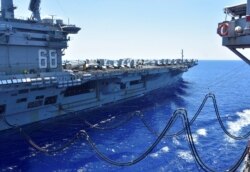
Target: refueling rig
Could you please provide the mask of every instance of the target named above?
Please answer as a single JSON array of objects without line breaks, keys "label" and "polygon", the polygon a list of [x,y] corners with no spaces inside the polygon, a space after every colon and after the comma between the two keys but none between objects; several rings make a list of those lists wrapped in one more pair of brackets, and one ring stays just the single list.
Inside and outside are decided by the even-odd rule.
[{"label": "refueling rig", "polygon": [[248,64],[250,65],[250,60],[244,55],[239,51],[239,49],[243,49],[250,48],[250,0],[245,4],[242,4],[234,6],[227,7],[224,9],[224,13],[228,16],[229,15],[232,17],[230,21],[224,21],[218,24],[217,32],[222,38],[222,45],[225,46],[238,56],[244,61]]},{"label": "refueling rig", "polygon": [[[224,21],[218,24],[217,32],[222,38],[222,45],[228,48],[245,62],[249,65],[250,65],[250,59],[243,54],[238,50],[243,49],[245,49],[250,48],[250,0],[247,0],[247,3],[228,7],[224,8],[224,12],[227,16],[230,15],[232,20],[228,21]],[[246,162],[244,170],[244,172],[249,172],[250,170],[250,152],[249,152],[246,158]],[[250,147],[250,140],[249,143],[248,147]]]}]

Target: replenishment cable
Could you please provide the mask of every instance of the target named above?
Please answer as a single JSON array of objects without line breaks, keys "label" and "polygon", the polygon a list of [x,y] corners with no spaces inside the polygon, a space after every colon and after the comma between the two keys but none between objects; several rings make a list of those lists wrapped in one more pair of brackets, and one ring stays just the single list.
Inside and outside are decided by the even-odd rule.
[{"label": "replenishment cable", "polygon": [[[40,146],[34,142],[31,138],[22,128],[17,125],[12,125],[6,118],[4,114],[3,118],[5,123],[10,127],[18,129],[27,142],[35,149],[39,151],[47,154],[51,154],[63,151],[64,150],[69,147],[82,137],[84,137],[90,146],[100,159],[106,162],[116,166],[131,166],[138,163],[147,157],[153,150],[161,141],[167,134],[167,133],[171,128],[177,119],[181,116],[184,125],[182,130],[175,134],[167,135],[170,136],[175,136],[182,133],[186,131],[186,135],[188,139],[189,145],[194,156],[195,160],[204,171],[209,172],[213,172],[214,170],[207,166],[202,160],[199,155],[194,142],[192,135],[191,126],[194,122],[200,113],[208,99],[208,98],[212,98],[214,107],[216,113],[217,119],[223,131],[230,137],[236,140],[241,140],[246,138],[250,135],[249,132],[243,136],[235,136],[228,132],[225,127],[221,119],[217,104],[215,95],[210,93],[205,98],[202,103],[197,112],[194,116],[190,122],[189,120],[187,111],[184,109],[177,109],[173,114],[163,130],[158,136],[156,140],[148,148],[148,149],[135,159],[127,162],[121,162],[115,161],[111,159],[101,152],[88,134],[85,130],[81,130],[74,135],[68,142],[61,146],[57,148],[49,150]],[[239,160],[227,171],[231,172],[237,170],[244,160],[244,159],[249,151],[249,147],[246,147]],[[140,112],[135,113],[141,117]],[[135,115],[131,115],[131,119],[132,117]]]},{"label": "replenishment cable", "polygon": [[[208,99],[212,97],[212,94],[210,93],[206,95],[202,102],[202,104],[201,104],[193,117],[190,122],[190,125],[192,125],[200,114],[206,103]],[[141,114],[139,115],[140,119],[147,129],[155,135],[158,136],[159,134],[155,131],[153,130],[155,129],[151,129],[153,128],[149,126],[143,117],[145,115]],[[176,133],[172,134],[167,134],[166,137],[174,137],[182,135],[185,131],[185,128],[182,128],[181,130]]]},{"label": "replenishment cable", "polygon": [[[220,126],[226,135],[235,140],[240,140],[247,139],[250,135],[250,131],[245,134],[246,135],[240,136],[235,136],[229,132],[228,131],[223,123],[221,116],[219,112],[218,106],[215,95],[211,93],[207,94],[202,102],[202,103],[199,107],[197,111],[190,121],[189,123],[191,127],[197,118],[200,114],[209,98],[213,99],[212,100],[215,112],[215,114],[220,125]],[[145,120],[144,118],[143,120],[143,115],[140,115],[140,120],[141,118],[142,122],[146,127],[150,131],[155,135],[160,135],[149,126]],[[165,135],[168,137],[171,137],[178,136],[184,133],[185,132],[185,128],[182,128],[181,130],[176,133],[172,134]]]},{"label": "replenishment cable", "polygon": [[[182,118],[184,125],[185,126],[188,139],[191,149],[191,150],[194,155],[196,161],[203,170],[207,172],[211,172],[215,171],[213,170],[204,163],[201,159],[196,148],[192,135],[192,132],[190,127],[190,123],[188,117],[187,112],[184,108],[182,111],[183,112],[176,115],[178,115]],[[239,159],[230,169],[226,170],[226,172],[233,172],[237,170],[243,162],[245,158],[249,151],[249,147],[247,146]]]},{"label": "replenishment cable", "polygon": [[63,151],[67,148],[68,148],[72,145],[78,140],[80,139],[80,132],[76,133],[72,138],[63,145],[54,149],[47,149],[40,146],[32,140],[30,136],[21,128],[19,128],[19,130],[21,134],[30,145],[37,150],[43,153],[48,154],[53,154],[58,153]]},{"label": "replenishment cable", "polygon": [[100,123],[95,124],[91,124],[89,121],[85,120],[85,124],[86,124],[91,128],[101,130],[113,130],[118,128],[124,125],[133,119],[133,117],[139,112],[134,112],[136,113],[132,113],[132,115],[129,115],[129,117],[115,125],[108,127],[102,127],[98,124]]},{"label": "replenishment cable", "polygon": [[100,159],[108,163],[116,166],[120,166],[122,167],[126,166],[130,166],[134,165],[138,163],[147,157],[160,142],[164,137],[169,130],[173,124],[174,120],[175,122],[175,117],[178,112],[178,110],[177,109],[174,113],[174,114],[168,122],[163,130],[158,137],[148,149],[137,158],[128,162],[118,162],[113,160],[109,158],[105,155],[99,151],[99,150],[91,138],[86,131],[83,130],[82,132],[90,146]]},{"label": "replenishment cable", "polygon": [[2,117],[4,122],[4,123],[11,128],[16,128],[19,126],[16,124],[12,124],[6,119],[6,115],[4,113]]},{"label": "replenishment cable", "polygon": [[[179,109],[177,110],[176,110],[171,118],[166,125],[164,129],[152,145],[142,154],[137,158],[133,160],[126,162],[121,162],[115,161],[109,158],[100,151],[95,144],[91,138],[85,130],[82,130],[82,134],[86,137],[86,139],[93,150],[97,155],[100,159],[110,164],[117,166],[121,166],[121,167],[134,165],[145,159],[160,142],[164,137],[176,120],[180,117],[182,119],[188,140],[191,150],[191,151],[194,156],[195,160],[202,169],[207,172],[214,172],[214,170],[212,169],[204,163],[199,155],[197,150],[192,136],[192,132],[190,127],[190,123],[188,119],[187,111],[183,109]],[[249,150],[249,147],[246,147],[239,160],[228,170],[225,171],[229,172],[233,172],[238,169],[240,165],[241,165]]]}]

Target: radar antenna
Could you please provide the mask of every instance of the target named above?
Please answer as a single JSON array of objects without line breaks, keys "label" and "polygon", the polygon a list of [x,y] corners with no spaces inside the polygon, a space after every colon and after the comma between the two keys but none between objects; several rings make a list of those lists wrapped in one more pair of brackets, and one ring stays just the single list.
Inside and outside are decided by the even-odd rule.
[{"label": "radar antenna", "polygon": [[40,6],[41,0],[32,0],[30,1],[29,10],[32,11],[32,15],[31,18],[32,20],[41,21],[40,10]]}]

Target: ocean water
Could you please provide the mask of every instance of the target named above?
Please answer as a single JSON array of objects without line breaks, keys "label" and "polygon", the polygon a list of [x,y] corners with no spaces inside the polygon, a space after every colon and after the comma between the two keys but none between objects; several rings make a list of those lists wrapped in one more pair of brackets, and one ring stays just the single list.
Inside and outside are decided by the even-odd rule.
[{"label": "ocean water", "polygon": [[[24,128],[31,138],[41,146],[45,148],[55,148],[65,143],[79,130],[86,130],[99,150],[111,159],[121,162],[131,161],[143,153],[155,140],[156,136],[149,131],[138,117],[133,117],[132,119],[115,129],[103,130],[88,127],[86,121],[104,128],[108,128],[116,126],[127,120],[131,115],[138,111],[144,114],[144,119],[151,128],[157,132],[161,132],[167,123],[175,109],[180,108],[187,108],[189,118],[192,118],[207,93],[215,93],[219,109],[224,124],[231,133],[235,135],[242,135],[250,130],[250,67],[241,61],[200,61],[198,65],[183,75],[183,79],[176,87],[169,89],[162,89],[132,101],[99,109],[94,111],[75,114],[71,114],[72,118],[68,118],[52,121],[43,122]],[[54,172],[69,172],[73,171],[80,172],[117,172],[139,172],[144,171],[155,172],[202,171],[195,161],[189,148],[187,139],[185,134],[175,137],[165,137],[160,143],[146,158],[133,166],[125,167],[117,167],[109,164],[99,159],[95,153],[84,139],[79,140],[62,152],[51,155],[46,155],[35,150],[30,146],[18,131],[9,131],[0,135],[0,167],[1,171]],[[208,102],[195,122],[191,127],[196,147],[200,156],[206,165],[217,171],[224,171],[228,169],[240,158],[247,143],[247,140],[237,141],[231,139],[222,131],[215,115],[214,109],[211,101]],[[181,120],[177,120],[170,132],[173,133],[183,128]]]}]

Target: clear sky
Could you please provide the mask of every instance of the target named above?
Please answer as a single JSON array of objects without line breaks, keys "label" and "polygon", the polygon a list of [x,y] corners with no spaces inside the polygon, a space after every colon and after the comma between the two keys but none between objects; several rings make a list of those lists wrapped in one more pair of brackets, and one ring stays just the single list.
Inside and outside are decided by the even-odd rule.
[{"label": "clear sky", "polygon": [[[217,24],[225,19],[225,15],[223,12],[223,7],[246,2],[246,0],[42,0],[41,7],[41,12],[42,16],[53,15],[64,20],[67,23],[69,17],[71,24],[75,24],[83,29],[76,35],[72,35],[70,44],[64,59],[102,58],[175,58],[180,57],[180,51],[184,48],[185,58],[211,59],[239,59],[226,48],[221,46],[221,39],[216,33]],[[29,17],[30,13],[28,10],[29,0],[14,0],[15,5],[19,8],[16,11],[16,17]]]}]

